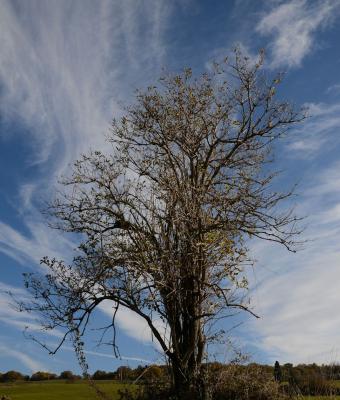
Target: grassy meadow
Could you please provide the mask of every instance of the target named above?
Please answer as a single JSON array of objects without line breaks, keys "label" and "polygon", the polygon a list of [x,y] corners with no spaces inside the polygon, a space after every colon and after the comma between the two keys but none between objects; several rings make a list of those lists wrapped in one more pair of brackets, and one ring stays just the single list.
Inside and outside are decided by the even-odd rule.
[{"label": "grassy meadow", "polygon": [[[55,380],[57,381],[28,382],[0,383],[0,396],[5,395],[10,396],[11,400],[92,400],[97,399],[95,391],[87,382],[82,381],[71,383]],[[109,398],[113,400],[118,400],[118,390],[128,386],[112,381],[102,381],[96,382],[96,386],[111,397]]]},{"label": "grassy meadow", "polygon": [[[52,381],[28,382],[0,383],[0,398],[4,395],[9,396],[11,400],[95,400],[98,398],[93,387],[92,387],[85,381],[78,381],[71,383],[60,380],[53,380]],[[123,384],[113,381],[95,381],[96,386],[113,400],[118,400],[118,390],[132,385]],[[295,399],[306,400],[325,400],[327,399],[340,400],[340,396],[300,396]],[[340,382],[336,380],[335,384],[339,386]]]}]

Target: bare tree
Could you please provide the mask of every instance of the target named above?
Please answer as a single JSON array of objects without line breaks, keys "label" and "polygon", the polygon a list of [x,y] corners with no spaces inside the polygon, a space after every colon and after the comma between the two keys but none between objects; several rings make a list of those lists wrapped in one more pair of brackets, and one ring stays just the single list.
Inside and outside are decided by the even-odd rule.
[{"label": "bare tree", "polygon": [[[93,151],[77,161],[70,177],[63,180],[66,190],[48,208],[53,226],[63,231],[80,233],[81,244],[72,264],[67,266],[63,261],[46,258],[41,261],[52,270],[45,278],[27,275],[26,285],[33,293],[35,300],[24,308],[42,312],[46,328],[65,327],[68,335],[77,332],[81,337],[93,312],[105,299],[113,303],[112,327],[115,333],[115,315],[119,307],[126,307],[144,319],[163,350],[172,368],[173,382],[178,398],[206,398],[202,365],[212,322],[237,310],[252,312],[244,295],[247,285],[243,267],[249,260],[246,242],[253,237],[276,242],[294,251],[297,219],[291,211],[279,212],[278,204],[293,193],[279,193],[272,190],[272,180],[276,174],[268,166],[271,159],[271,144],[285,134],[293,124],[302,120],[303,115],[286,102],[278,102],[274,93],[281,77],[268,80],[262,72],[262,54],[254,64],[237,51],[230,61],[226,60],[198,78],[193,77],[190,68],[178,75],[167,75],[154,86],[137,93],[135,104],[127,108],[125,117],[113,122],[109,141],[112,146],[111,155]],[[167,335],[155,321],[160,319],[167,328]],[[112,345],[116,350],[115,334]]]}]

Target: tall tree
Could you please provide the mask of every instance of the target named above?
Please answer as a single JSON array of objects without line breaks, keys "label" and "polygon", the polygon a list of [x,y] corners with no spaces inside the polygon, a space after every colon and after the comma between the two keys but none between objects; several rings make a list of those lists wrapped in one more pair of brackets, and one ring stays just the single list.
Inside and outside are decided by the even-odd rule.
[{"label": "tall tree", "polygon": [[[135,104],[127,108],[124,117],[113,122],[109,141],[113,147],[110,155],[92,151],[77,161],[69,178],[64,179],[65,193],[57,197],[48,210],[53,226],[63,231],[79,233],[81,244],[72,264],[67,266],[63,261],[46,258],[41,261],[52,271],[45,279],[27,274],[26,286],[33,292],[35,302],[25,305],[26,309],[41,311],[48,329],[63,325],[69,334],[76,332],[82,336],[92,312],[105,300],[113,303],[112,328],[115,329],[115,315],[119,307],[128,308],[144,319],[163,350],[172,368],[173,382],[178,398],[206,398],[203,363],[211,325],[216,319],[228,315],[237,309],[252,312],[244,295],[247,285],[243,269],[248,260],[247,240],[254,237],[278,243],[293,251],[297,219],[291,211],[280,212],[277,205],[292,194],[273,192],[271,184],[276,173],[269,168],[271,145],[289,130],[290,126],[304,118],[289,103],[276,101],[275,93],[280,77],[268,81],[262,71],[262,54],[255,64],[237,51],[230,62],[226,60],[196,79],[189,68],[179,75],[166,75],[156,85],[137,93]],[[168,335],[160,327],[159,318],[167,328]]]}]

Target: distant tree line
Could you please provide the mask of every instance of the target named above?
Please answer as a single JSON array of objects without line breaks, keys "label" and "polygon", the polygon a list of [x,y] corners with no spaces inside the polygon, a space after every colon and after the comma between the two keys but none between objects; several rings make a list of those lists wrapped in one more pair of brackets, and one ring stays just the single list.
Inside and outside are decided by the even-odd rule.
[{"label": "distant tree line", "polygon": [[52,373],[44,371],[38,371],[30,375],[25,375],[15,370],[11,370],[4,373],[0,373],[0,382],[5,382],[28,381],[42,381],[62,379],[63,380],[74,380],[81,379],[81,376],[74,374],[70,371],[64,371],[59,375]]},{"label": "distant tree line", "polygon": [[[340,364],[320,365],[314,364],[301,364],[294,366],[290,363],[280,365],[277,361],[274,366],[251,363],[247,365],[238,365],[237,370],[239,375],[243,371],[260,371],[263,375],[271,377],[275,381],[280,383],[283,391],[297,394],[310,395],[335,393],[336,389],[331,381],[340,380]],[[90,377],[94,380],[112,380],[130,382],[137,381],[140,383],[150,383],[168,380],[170,375],[169,367],[164,365],[140,365],[134,369],[127,366],[120,366],[116,370],[111,372],[100,370],[95,371]],[[54,373],[43,371],[36,372],[31,375],[25,375],[17,371],[11,370],[4,373],[0,373],[0,382],[31,381],[65,380],[70,382],[82,379],[82,377],[70,371],[63,371],[58,375]],[[214,362],[205,366],[212,376],[218,376],[222,374],[230,373],[230,365]]]},{"label": "distant tree line", "polygon": [[[143,382],[152,382],[161,379],[165,379],[168,375],[168,367],[155,365],[147,366],[141,366],[141,365],[133,369],[126,366],[120,366],[116,371],[110,372],[99,370],[95,371],[91,378],[94,380],[106,380],[129,381],[137,380]],[[74,374],[73,372],[68,370],[62,372],[58,375],[54,373],[43,371],[36,372],[31,375],[25,375],[17,371],[11,370],[4,373],[0,373],[0,382],[33,381],[31,382],[38,381],[58,380],[74,381],[82,379],[82,376]]]}]

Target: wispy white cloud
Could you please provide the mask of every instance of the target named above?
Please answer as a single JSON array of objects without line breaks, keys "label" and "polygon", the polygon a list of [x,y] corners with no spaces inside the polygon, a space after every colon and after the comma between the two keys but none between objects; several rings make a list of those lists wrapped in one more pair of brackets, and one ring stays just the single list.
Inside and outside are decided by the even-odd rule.
[{"label": "wispy white cloud", "polygon": [[299,158],[314,158],[318,156],[322,150],[324,153],[333,148],[340,142],[340,103],[327,104],[323,103],[310,103],[304,105],[308,110],[308,118],[291,133],[291,139],[287,143],[287,149],[292,157]]},{"label": "wispy white cloud", "polygon": [[271,57],[271,67],[275,68],[280,67],[297,67],[301,65],[303,59],[315,48],[316,42],[316,31],[329,25],[330,21],[339,13],[340,2],[338,0],[330,1],[331,0],[311,2],[306,0],[292,0],[288,2],[280,2],[270,9],[261,19],[256,28],[257,32],[263,35],[272,37],[269,46]]},{"label": "wispy white cloud", "polygon": [[32,356],[25,353],[22,349],[18,350],[4,346],[0,345],[0,357],[2,356],[14,358],[18,360],[21,364],[28,368],[31,372],[42,371],[49,371],[49,368],[42,363],[38,361],[37,361],[36,357],[32,357]]},{"label": "wispy white cloud", "polygon": [[[75,245],[70,238],[58,234],[50,229],[41,221],[35,221],[32,219],[27,217],[25,221],[26,227],[29,232],[29,236],[27,236],[7,224],[0,222],[0,251],[14,259],[21,264],[31,269],[37,268],[41,259],[45,256],[55,257],[59,259],[64,258],[69,258]],[[4,264],[1,268],[5,268]]]},{"label": "wispy white cloud", "polygon": [[308,362],[330,362],[339,361],[332,358],[340,348],[340,316],[337,312],[337,305],[340,301],[339,283],[340,279],[340,247],[339,243],[340,229],[339,195],[340,191],[340,164],[335,162],[312,177],[306,175],[307,183],[299,208],[300,212],[309,215],[303,238],[307,240],[302,251],[296,254],[292,254],[264,243],[256,244],[253,249],[254,257],[258,260],[256,274],[257,282],[252,291],[255,308],[262,318],[257,321],[251,320],[247,328],[252,330],[252,342],[267,353],[270,360],[295,363]]},{"label": "wispy white cloud", "polygon": [[[83,352],[88,355],[93,355],[93,356],[106,358],[113,359],[117,360],[117,357],[112,354],[104,353],[96,351],[86,350]],[[141,363],[151,364],[156,362],[155,360],[153,361],[147,359],[135,357],[133,357],[121,356],[123,355],[119,356],[119,360],[132,361],[143,362]],[[74,351],[74,348],[65,346],[62,349]]]},{"label": "wispy white cloud", "polygon": [[2,87],[0,102],[2,118],[18,121],[26,126],[30,141],[34,140],[34,157],[31,161],[37,163],[48,161],[55,164],[52,173],[59,175],[67,170],[69,163],[90,147],[106,148],[105,137],[113,114],[119,114],[120,110],[119,102],[124,101],[133,93],[134,85],[144,84],[153,72],[159,72],[165,52],[163,38],[171,6],[165,1],[143,1],[137,3],[129,0],[122,2],[104,0],[98,3],[90,1],[51,1],[47,3],[34,0],[28,3],[15,3],[5,0],[1,2],[0,31],[2,41],[0,71],[0,80]]},{"label": "wispy white cloud", "polygon": [[19,190],[19,212],[20,210],[23,215],[24,213],[30,210],[34,210],[33,201],[33,197],[37,187],[37,184],[31,183],[26,183],[21,186]]},{"label": "wispy white cloud", "polygon": [[[326,198],[330,200],[337,201],[340,193],[340,162],[335,161],[332,165],[325,167],[319,172],[315,178],[315,185],[307,188],[304,192],[306,196],[311,196],[311,199],[315,198],[321,199],[320,202]],[[328,209],[325,206],[324,211]],[[329,202],[328,205],[329,208]]]},{"label": "wispy white cloud", "polygon": [[327,88],[326,93],[330,93],[336,95],[340,93],[340,84],[337,83],[332,85]]},{"label": "wispy white cloud", "polygon": [[[0,3],[0,35],[2,39],[0,70],[0,81],[1,85],[0,106],[2,118],[25,127],[25,142],[32,144],[30,163],[45,169],[39,179],[22,183],[18,190],[20,203],[17,208],[22,217],[23,230],[19,231],[0,220],[0,251],[24,265],[36,267],[41,257],[47,255],[63,258],[72,252],[74,243],[46,227],[34,205],[37,197],[49,197],[58,176],[68,173],[69,166],[80,154],[91,148],[106,150],[107,146],[105,139],[112,116],[122,113],[120,103],[128,100],[136,87],[145,85],[151,77],[158,76],[164,61],[166,50],[164,38],[172,7],[166,0],[156,0],[136,2],[132,0],[122,1],[103,0],[99,2],[87,0],[74,1],[52,0],[48,2],[35,1],[16,3],[5,0]],[[134,316],[129,312],[119,314],[119,320],[123,330],[132,334],[136,329]],[[134,335],[136,339],[143,340],[143,335]],[[16,320],[13,324],[20,325],[21,321]]]},{"label": "wispy white cloud", "polygon": [[53,337],[62,338],[64,333],[57,329],[51,330],[43,330],[39,322],[38,316],[32,313],[22,312],[18,311],[14,306],[13,296],[18,301],[28,301],[29,295],[25,289],[0,282],[0,324],[9,326],[22,332],[26,330],[28,334],[34,334],[43,333]]},{"label": "wispy white cloud", "polygon": [[[110,355],[110,354],[92,351],[86,350],[85,353],[89,355],[93,355],[99,357],[109,358],[113,359],[117,359],[118,358],[113,355]],[[129,361],[136,361],[145,363],[149,364],[153,362],[151,361],[146,359],[140,358],[121,356],[120,355],[119,359]]]}]

